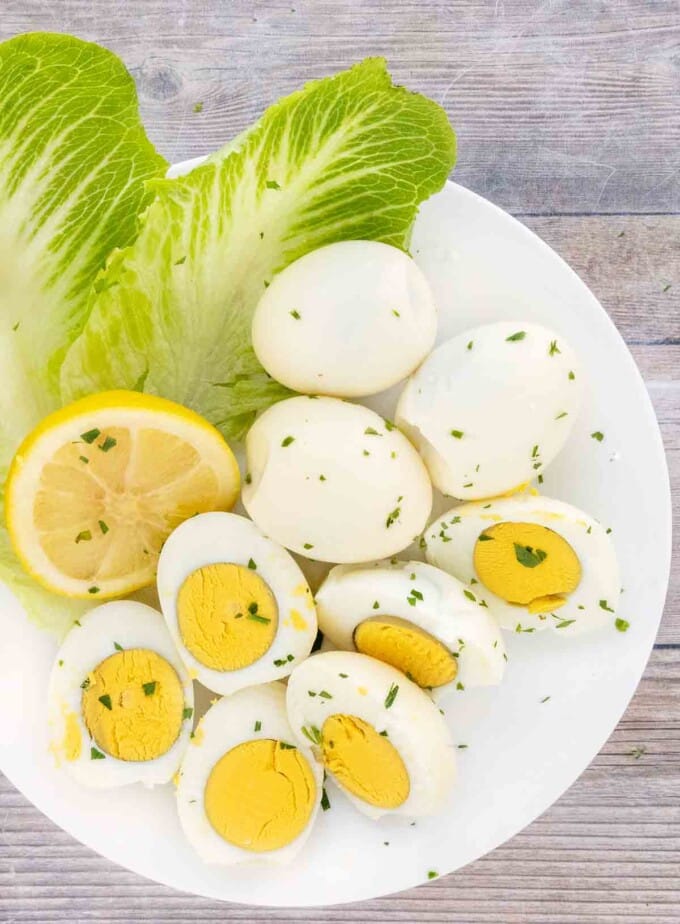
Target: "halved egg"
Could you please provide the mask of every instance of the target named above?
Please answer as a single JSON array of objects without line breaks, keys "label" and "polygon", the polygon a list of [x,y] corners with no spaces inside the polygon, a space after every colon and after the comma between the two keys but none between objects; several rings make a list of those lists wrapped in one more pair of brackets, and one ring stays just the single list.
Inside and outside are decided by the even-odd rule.
[{"label": "halved egg", "polygon": [[401,250],[381,242],[353,240],[333,243],[306,254],[278,274],[263,294],[254,313],[252,331],[253,346],[260,362],[274,378],[298,392],[346,397],[358,397],[382,391],[409,375],[432,348],[436,336],[437,313],[427,280],[415,262]]},{"label": "halved egg", "polygon": [[369,655],[400,670],[421,687],[436,688],[455,683],[465,686],[499,684],[502,678],[505,664],[503,639],[496,622],[470,587],[441,570],[424,562],[394,561],[355,566],[335,566],[316,594],[319,625],[324,637],[340,648]]},{"label": "halved egg", "polygon": [[317,813],[323,792],[323,770],[313,757],[310,744],[304,740],[296,744],[286,713],[285,685],[275,682],[242,690],[218,701],[201,718],[179,773],[176,795],[180,822],[191,845],[206,862],[225,865],[263,859],[281,863],[289,862],[300,849],[309,835]]},{"label": "halved egg", "polygon": [[48,712],[50,747],[58,762],[82,784],[93,787],[113,787],[139,782],[149,786],[168,782],[177,771],[189,740],[194,706],[191,680],[178,655],[160,613],[148,606],[134,601],[117,601],[102,605],[85,614],[70,630],[58,651],[50,679]]},{"label": "halved egg", "polygon": [[489,497],[510,491],[540,475],[561,449],[569,435],[580,406],[583,390],[583,378],[576,356],[565,339],[548,328],[524,322],[499,322],[472,329],[451,339],[435,349],[406,384],[396,410],[396,421],[418,448],[435,485],[443,494],[466,500]]},{"label": "halved egg", "polygon": [[427,560],[461,580],[479,582],[474,588],[503,628],[525,633],[550,628],[573,634],[591,631],[613,621],[620,594],[620,577],[615,551],[607,530],[596,520],[577,508],[561,501],[541,496],[519,495],[462,505],[449,511],[432,524],[427,531]]},{"label": "halved egg", "polygon": [[399,429],[368,408],[333,398],[295,397],[279,402],[262,413],[246,437],[247,469],[242,500],[250,516],[267,535],[299,554],[319,561],[350,563],[386,558],[407,547],[425,526],[431,509],[432,490],[427,471],[416,451]]},{"label": "halved egg", "polygon": [[228,695],[242,688],[286,677],[310,652],[317,633],[317,620],[313,599],[303,573],[287,551],[263,535],[253,522],[235,514],[217,512],[203,514],[186,521],[173,532],[164,545],[159,560],[157,580],[160,603],[171,635],[191,675],[212,691]]},{"label": "halved egg", "polygon": [[312,656],[295,670],[289,679],[287,695],[288,717],[297,742],[313,744],[314,753],[343,792],[360,811],[374,819],[389,814],[415,817],[435,813],[447,798],[455,778],[455,758],[449,730],[438,708],[426,693],[399,671],[385,663],[355,652],[332,651]]}]

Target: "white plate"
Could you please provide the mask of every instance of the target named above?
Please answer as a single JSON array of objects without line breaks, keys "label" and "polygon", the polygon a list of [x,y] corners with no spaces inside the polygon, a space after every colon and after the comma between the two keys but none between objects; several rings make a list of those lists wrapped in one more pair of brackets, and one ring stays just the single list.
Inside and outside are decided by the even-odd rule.
[{"label": "white plate", "polygon": [[[613,528],[625,589],[619,613],[632,624],[625,635],[611,628],[593,637],[565,639],[551,633],[508,636],[509,662],[505,683],[498,691],[460,691],[448,696],[447,714],[456,742],[469,745],[459,753],[459,782],[445,813],[412,826],[389,819],[375,824],[354,811],[338,792],[330,788],[331,810],[322,814],[305,849],[289,868],[223,869],[205,866],[184,841],[178,825],[171,785],[149,792],[138,786],[103,792],[83,790],[55,768],[45,746],[45,687],[56,643],[29,623],[6,589],[0,599],[2,737],[1,770],[45,814],[80,841],[114,862],[160,883],[208,897],[261,905],[294,906],[338,903],[384,895],[420,884],[431,869],[442,875],[469,863],[513,836],[556,800],[587,766],[617,724],[642,674],[660,621],[670,563],[670,502],[667,470],[658,428],[644,384],[619,334],[589,290],[554,252],[512,217],[462,187],[450,184],[425,205],[416,225],[412,250],[434,287],[440,310],[440,341],[480,322],[512,318],[544,323],[569,339],[580,355],[592,381],[586,407],[564,452],[545,473],[544,492],[577,504]],[[393,409],[392,395],[377,402],[385,413]],[[601,444],[588,436],[594,429],[606,434]]]}]

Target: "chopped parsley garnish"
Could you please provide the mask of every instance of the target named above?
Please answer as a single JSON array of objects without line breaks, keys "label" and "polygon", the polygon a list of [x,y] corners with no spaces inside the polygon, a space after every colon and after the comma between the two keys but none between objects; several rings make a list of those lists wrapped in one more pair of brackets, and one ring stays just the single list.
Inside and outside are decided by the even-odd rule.
[{"label": "chopped parsley garnish", "polygon": [[450,432],[451,436],[457,439],[462,439],[463,435],[464,435],[464,431],[458,430],[453,428]]},{"label": "chopped parsley garnish", "polygon": [[86,530],[79,532],[75,539],[75,543],[77,544],[83,541],[89,541],[93,538],[90,530]]},{"label": "chopped parsley garnish", "polygon": [[389,737],[386,729],[383,730],[379,732],[380,737],[381,736],[385,737]]},{"label": "chopped parsley garnish", "polygon": [[475,595],[469,590],[464,588],[463,592],[465,597],[471,601],[473,602],[477,602],[477,599]]},{"label": "chopped parsley garnish", "polygon": [[[521,623],[518,623],[515,628],[515,633],[531,633],[535,631],[535,627],[528,627],[526,628],[522,627]],[[507,661],[507,655],[506,658]]]},{"label": "chopped parsley garnish", "polygon": [[95,428],[81,434],[80,437],[86,444],[91,444],[100,436],[101,432],[100,430]]},{"label": "chopped parsley garnish", "polygon": [[384,425],[386,430],[389,432],[393,431],[396,429],[396,425],[389,419],[387,418],[383,418]]},{"label": "chopped parsley garnish", "polygon": [[256,570],[257,566],[255,562],[252,558],[250,558],[247,565],[248,569],[252,570]]},{"label": "chopped parsley garnish", "polygon": [[80,620],[76,619],[73,624],[75,626],[81,627],[81,623]]},{"label": "chopped parsley garnish", "polygon": [[192,707],[186,707],[183,709],[182,716],[182,720],[184,720],[191,719],[193,715],[193,711],[194,711]]},{"label": "chopped parsley garnish", "polygon": [[618,631],[623,632],[627,631],[630,625],[628,621],[622,618],[615,618],[615,626]]},{"label": "chopped parsley garnish", "polygon": [[401,509],[398,505],[394,510],[389,513],[386,519],[386,528],[390,528],[398,519],[401,513]]},{"label": "chopped parsley garnish", "polygon": [[322,736],[320,730],[314,724],[309,726],[302,726],[301,730],[303,735],[312,743],[320,746],[322,742]]},{"label": "chopped parsley garnish", "polygon": [[246,473],[244,480],[246,484],[251,484],[252,482],[252,477],[251,473]]},{"label": "chopped parsley garnish", "polygon": [[196,113],[201,113],[203,110],[204,105],[203,102],[199,101],[194,104],[193,108],[193,112]]},{"label": "chopped parsley garnish", "polygon": [[105,453],[109,451],[117,445],[117,440],[110,436],[106,436],[104,443],[98,444],[98,448]]},{"label": "chopped parsley garnish", "polygon": [[474,341],[469,341],[467,345],[467,349],[468,351],[472,349]]},{"label": "chopped parsley garnish", "polygon": [[551,696],[549,695],[547,696],[546,696],[542,699],[540,701],[541,704],[545,703],[551,699]]},{"label": "chopped parsley garnish", "polygon": [[433,870],[429,870],[427,874],[428,878],[428,880],[431,880],[438,877],[439,874],[435,871]]},{"label": "chopped parsley garnish", "polygon": [[61,658],[58,662],[58,666],[61,667],[63,666],[64,662]]},{"label": "chopped parsley garnish", "polygon": [[539,548],[533,549],[533,547],[514,543],[515,556],[518,562],[525,567],[530,568],[534,568],[543,562],[547,557],[547,553]]},{"label": "chopped parsley garnish", "polygon": [[91,753],[90,751],[91,760],[98,760],[105,759],[105,755],[100,751],[94,747],[91,747]]},{"label": "chopped parsley garnish", "polygon": [[375,600],[372,607],[374,609],[379,609],[380,607],[379,601]]},{"label": "chopped parsley garnish", "polygon": [[558,347],[557,342],[558,341],[554,340],[550,342],[548,354],[551,356],[562,353]]},{"label": "chopped parsley garnish", "polygon": [[526,331],[519,331],[511,335],[506,338],[506,342],[513,342],[520,341],[524,339],[526,335]]},{"label": "chopped parsley garnish", "polygon": [[573,371],[569,371],[568,378],[568,379],[572,381],[576,379],[575,374]]},{"label": "chopped parsley garnish", "polygon": [[456,685],[456,689],[460,691],[464,691],[465,688],[463,683],[459,681],[458,681]]},{"label": "chopped parsley garnish", "polygon": [[97,699],[104,707],[110,711],[112,710],[112,704],[110,695],[104,694]]},{"label": "chopped parsley garnish", "polygon": [[319,481],[324,482],[327,480],[325,476],[322,474],[320,474],[319,477]]},{"label": "chopped parsley garnish", "polygon": [[279,659],[275,659],[273,662],[274,666],[280,667],[286,665],[288,659],[282,658]]},{"label": "chopped parsley garnish", "polygon": [[606,599],[602,599],[600,600],[599,601],[599,606],[604,610],[611,613],[616,612],[611,608],[609,607]]},{"label": "chopped parsley garnish", "polygon": [[494,537],[487,534],[488,533],[483,532],[479,536],[477,541],[482,542],[489,541],[493,541]]},{"label": "chopped parsley garnish", "polygon": [[634,759],[638,759],[646,753],[646,747],[642,746],[637,746],[632,749],[629,753]]},{"label": "chopped parsley garnish", "polygon": [[297,309],[294,309],[289,312],[292,317],[297,320],[301,319],[301,316]]},{"label": "chopped parsley garnish", "polygon": [[145,695],[146,696],[152,696],[156,689],[157,683],[156,681],[152,681],[141,684]]},{"label": "chopped parsley garnish", "polygon": [[599,442],[602,442],[604,438],[604,434],[600,431],[595,431],[591,433],[591,437]]},{"label": "chopped parsley garnish", "polygon": [[88,689],[91,683],[90,678],[88,677],[81,683],[80,687],[81,689],[86,690]]},{"label": "chopped parsley garnish", "polygon": [[396,684],[392,684],[385,699],[384,705],[386,709],[389,709],[393,704],[397,696],[400,687]]},{"label": "chopped parsley garnish", "polygon": [[368,457],[366,456],[370,456],[370,452],[368,450],[364,449],[363,452],[363,456]]},{"label": "chopped parsley garnish", "polygon": [[118,651],[122,651],[124,650],[122,646],[117,642],[114,642],[114,649]]},{"label": "chopped parsley garnish", "polygon": [[539,453],[539,448],[538,444],[535,444],[532,449],[531,458],[533,459],[537,458],[537,457]]},{"label": "chopped parsley garnish", "polygon": [[568,416],[568,412],[564,411],[563,411],[556,415],[555,420],[558,420]]},{"label": "chopped parsley garnish", "polygon": [[284,449],[293,443],[295,438],[294,437],[289,435],[285,437],[282,441],[281,445]]},{"label": "chopped parsley garnish", "polygon": [[99,519],[98,524],[101,532],[104,536],[109,530],[109,528],[105,521]]},{"label": "chopped parsley garnish", "polygon": [[285,750],[296,749],[296,746],[287,742],[281,741],[278,742],[280,750]]},{"label": "chopped parsley garnish", "polygon": [[320,805],[323,811],[329,810],[331,806],[325,787],[324,787],[322,791],[322,796]]},{"label": "chopped parsley garnish", "polygon": [[292,662],[294,659],[294,655],[290,654],[287,654],[286,659],[288,662]]},{"label": "chopped parsley garnish", "polygon": [[575,619],[565,619],[558,622],[555,627],[557,629],[562,629],[567,627],[575,622]]},{"label": "chopped parsley garnish", "polygon": [[79,460],[85,464],[89,464],[89,458],[82,455],[80,457],[79,455]]},{"label": "chopped parsley garnish", "polygon": [[309,543],[304,543],[303,547],[305,550],[309,550],[313,548],[314,546],[313,544]]},{"label": "chopped parsley garnish", "polygon": [[255,732],[259,732],[261,730],[262,724],[260,720],[256,720],[254,724],[254,730]]},{"label": "chopped parsley garnish", "polygon": [[279,190],[282,188],[281,187],[276,180],[267,180],[265,185],[267,189]]},{"label": "chopped parsley garnish", "polygon": [[457,747],[459,749],[467,749],[469,745],[465,744],[458,744]]},{"label": "chopped parsley garnish", "polygon": [[539,473],[538,478],[538,484],[543,484],[544,479],[543,475]]},{"label": "chopped parsley garnish", "polygon": [[371,427],[367,427],[364,432],[365,435],[378,436],[382,436],[375,428]]},{"label": "chopped parsley garnish", "polygon": [[182,256],[182,257],[175,261],[173,265],[177,266],[182,265],[186,262],[186,255]]},{"label": "chopped parsley garnish", "polygon": [[252,616],[256,615],[258,611],[258,604],[255,600],[249,604],[248,609],[248,613]]},{"label": "chopped parsley garnish", "polygon": [[392,313],[393,315],[398,318],[400,317],[400,313],[398,310],[394,309],[393,308]]},{"label": "chopped parsley garnish", "polygon": [[315,691],[309,690],[307,691],[309,697],[314,698],[318,695],[317,694]]},{"label": "chopped parsley garnish", "polygon": [[251,621],[254,621],[261,624],[268,624],[272,621],[270,618],[259,615],[255,613],[249,613],[246,618]]},{"label": "chopped parsley garnish", "polygon": [[325,690],[321,690],[318,695],[322,698],[327,699],[331,699],[333,698],[331,694]]}]

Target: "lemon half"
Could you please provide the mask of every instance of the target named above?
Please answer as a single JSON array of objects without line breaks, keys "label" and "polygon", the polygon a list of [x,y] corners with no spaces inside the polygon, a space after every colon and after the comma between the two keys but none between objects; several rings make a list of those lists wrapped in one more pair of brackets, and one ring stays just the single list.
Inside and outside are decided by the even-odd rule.
[{"label": "lemon half", "polygon": [[6,520],[12,544],[25,569],[43,586],[62,595],[97,599],[124,595],[153,581],[160,549],[167,536],[178,524],[199,512],[231,509],[239,495],[240,475],[233,453],[218,431],[195,412],[165,399],[136,392],[114,391],[93,395],[69,405],[48,416],[22,443],[11,465],[6,486]]}]

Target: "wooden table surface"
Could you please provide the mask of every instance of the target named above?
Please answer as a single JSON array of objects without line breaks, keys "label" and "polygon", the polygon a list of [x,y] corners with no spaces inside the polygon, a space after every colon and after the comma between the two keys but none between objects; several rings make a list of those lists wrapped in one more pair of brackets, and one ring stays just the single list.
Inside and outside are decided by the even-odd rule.
[{"label": "wooden table surface", "polygon": [[[121,55],[137,81],[145,124],[154,142],[170,162],[212,151],[252,121],[267,104],[308,79],[330,73],[370,54],[386,55],[396,80],[443,103],[459,135],[457,180],[521,218],[571,264],[601,300],[629,344],[647,382],[664,435],[676,502],[680,485],[680,7],[678,0],[482,0],[423,2],[416,0],[273,0],[1,0],[0,39],[31,30],[67,31],[102,43]],[[0,922],[106,922],[239,921],[458,922],[462,924],[678,924],[680,920],[680,569],[676,558],[663,624],[640,688],[614,734],[583,776],[550,810],[510,842],[460,872],[391,898],[324,910],[256,910],[198,899],[149,883],[93,854],[49,822],[0,776]]]}]

